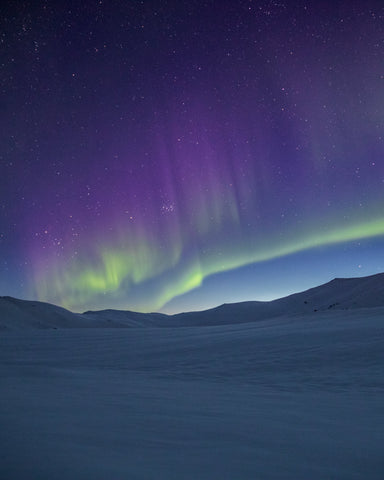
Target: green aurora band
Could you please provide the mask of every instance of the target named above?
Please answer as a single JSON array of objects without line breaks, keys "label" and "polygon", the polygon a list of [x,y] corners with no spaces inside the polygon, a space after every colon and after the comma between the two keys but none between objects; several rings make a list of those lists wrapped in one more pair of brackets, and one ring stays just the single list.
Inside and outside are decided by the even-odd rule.
[{"label": "green aurora band", "polygon": [[[339,243],[375,237],[384,235],[384,219],[380,218],[332,229],[320,229],[315,233],[300,236],[283,243],[276,240],[268,242],[270,246],[262,248],[256,242],[246,241],[237,249],[222,242],[221,246],[203,254],[193,254],[184,259],[181,242],[175,243],[165,251],[154,244],[143,239],[125,247],[113,248],[104,247],[97,251],[96,259],[77,258],[68,263],[57,265],[50,272],[36,277],[37,293],[39,300],[57,303],[69,309],[80,311],[90,305],[102,305],[106,303],[123,308],[146,312],[159,310],[174,298],[200,286],[204,280],[210,275],[235,269],[250,264],[266,261],[311,249]],[[143,284],[152,294],[146,293],[145,299],[140,297],[140,288]]]}]

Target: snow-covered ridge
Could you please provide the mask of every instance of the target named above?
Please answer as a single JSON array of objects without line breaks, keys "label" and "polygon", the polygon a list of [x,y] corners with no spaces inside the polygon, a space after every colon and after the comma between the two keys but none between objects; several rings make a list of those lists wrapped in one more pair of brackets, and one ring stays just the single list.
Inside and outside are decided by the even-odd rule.
[{"label": "snow-covered ridge", "polygon": [[[384,429],[383,403],[384,383],[384,334],[383,275],[358,279],[338,279],[316,288],[272,302],[248,302],[222,306],[203,312],[194,312],[172,316],[112,310],[75,314],[53,305],[0,297],[0,323],[4,329],[0,334],[0,479],[79,480],[173,479],[190,480],[302,480],[383,480],[382,433]],[[119,328],[119,327],[173,326],[178,328]]]},{"label": "snow-covered ridge", "polygon": [[283,316],[314,314],[325,311],[380,307],[384,307],[384,272],[372,276],[356,278],[337,278],[327,283],[296,294],[269,302],[260,302],[254,301],[222,305],[218,307],[204,311],[183,313],[174,315],[168,315],[156,313],[147,314],[128,311],[116,310],[88,311],[82,314],[73,313],[61,307],[42,302],[21,300],[10,297],[0,297],[0,329],[43,329],[74,328],[102,328],[155,327],[219,325],[238,323],[245,323]]}]

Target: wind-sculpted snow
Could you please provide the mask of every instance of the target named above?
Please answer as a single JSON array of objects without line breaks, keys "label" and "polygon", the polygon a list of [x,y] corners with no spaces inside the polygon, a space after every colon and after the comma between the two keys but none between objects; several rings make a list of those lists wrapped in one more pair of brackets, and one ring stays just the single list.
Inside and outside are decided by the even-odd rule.
[{"label": "wind-sculpted snow", "polygon": [[382,308],[328,311],[237,324],[172,328],[84,329],[31,330],[3,332],[0,338],[0,479],[5,480],[68,480],[142,479],[149,480],[219,480],[292,479],[382,480],[384,469],[382,451],[384,376],[384,313]]}]

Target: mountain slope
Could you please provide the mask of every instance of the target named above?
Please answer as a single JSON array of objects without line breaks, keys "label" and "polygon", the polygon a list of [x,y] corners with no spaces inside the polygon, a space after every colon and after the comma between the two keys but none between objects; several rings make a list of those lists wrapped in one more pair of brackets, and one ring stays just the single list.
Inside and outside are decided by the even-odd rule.
[{"label": "mountain slope", "polygon": [[79,319],[77,315],[61,307],[46,303],[40,302],[21,300],[10,297],[0,297],[0,329],[27,329],[68,328],[75,327],[79,324]]},{"label": "mountain slope", "polygon": [[5,296],[0,298],[0,330],[41,329],[76,328],[121,328],[136,327],[163,326],[163,322],[169,317],[166,315],[156,313],[150,314],[144,314],[135,312],[114,310],[106,310],[93,312],[91,311],[81,314],[75,313],[58,306],[43,302],[22,300]]},{"label": "mountain slope", "polygon": [[191,312],[179,314],[172,317],[183,323],[188,323],[192,325],[240,323],[287,315],[295,315],[310,314],[323,311],[378,307],[384,306],[384,272],[373,276],[354,278],[338,278],[317,287],[279,299],[267,302],[246,302],[230,304],[224,304],[215,308],[201,312]]},{"label": "mountain slope", "polygon": [[354,278],[335,279],[327,283],[302,292],[269,302],[260,302],[254,301],[230,304],[225,304],[209,310],[177,314],[172,316],[156,313],[147,314],[128,311],[114,310],[90,311],[80,314],[73,313],[61,307],[41,302],[20,300],[9,297],[0,297],[0,329],[35,329],[58,328],[113,328],[136,327],[157,327],[219,325],[252,322],[274,317],[313,314],[323,311],[378,307],[384,306],[384,272],[373,276]]}]

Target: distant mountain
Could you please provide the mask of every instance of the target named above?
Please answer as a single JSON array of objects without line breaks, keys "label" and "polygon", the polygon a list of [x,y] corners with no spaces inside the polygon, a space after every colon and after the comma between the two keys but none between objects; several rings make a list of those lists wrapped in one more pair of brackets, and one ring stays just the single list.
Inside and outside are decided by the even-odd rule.
[{"label": "distant mountain", "polygon": [[151,326],[151,317],[157,318],[166,317],[166,315],[158,314],[143,314],[134,312],[114,310],[107,310],[95,312],[88,312],[81,314],[71,312],[61,307],[47,303],[35,301],[27,301],[6,296],[0,298],[0,330],[9,329],[47,329],[70,328],[123,328],[143,326]]},{"label": "distant mountain", "polygon": [[0,329],[35,329],[58,328],[77,328],[81,320],[81,315],[73,313],[61,307],[46,303],[35,301],[29,301],[16,299],[11,297],[0,297]]},{"label": "distant mountain", "polygon": [[10,297],[0,297],[0,329],[92,328],[165,327],[208,325],[217,325],[250,322],[285,316],[314,314],[323,311],[379,307],[384,307],[384,273],[366,277],[354,278],[337,278],[323,285],[295,294],[269,302],[260,302],[254,301],[230,304],[225,304],[209,310],[169,315],[154,313],[149,314],[118,310],[89,311],[82,314],[73,313],[63,308],[43,302],[21,300]]},{"label": "distant mountain", "polygon": [[378,307],[384,307],[384,272],[373,276],[353,278],[337,278],[327,283],[299,293],[268,302],[261,302],[253,301],[229,304],[224,304],[215,308],[200,312],[190,312],[178,314],[171,317],[191,325],[241,323],[282,316],[286,316],[311,314],[323,311]]}]

